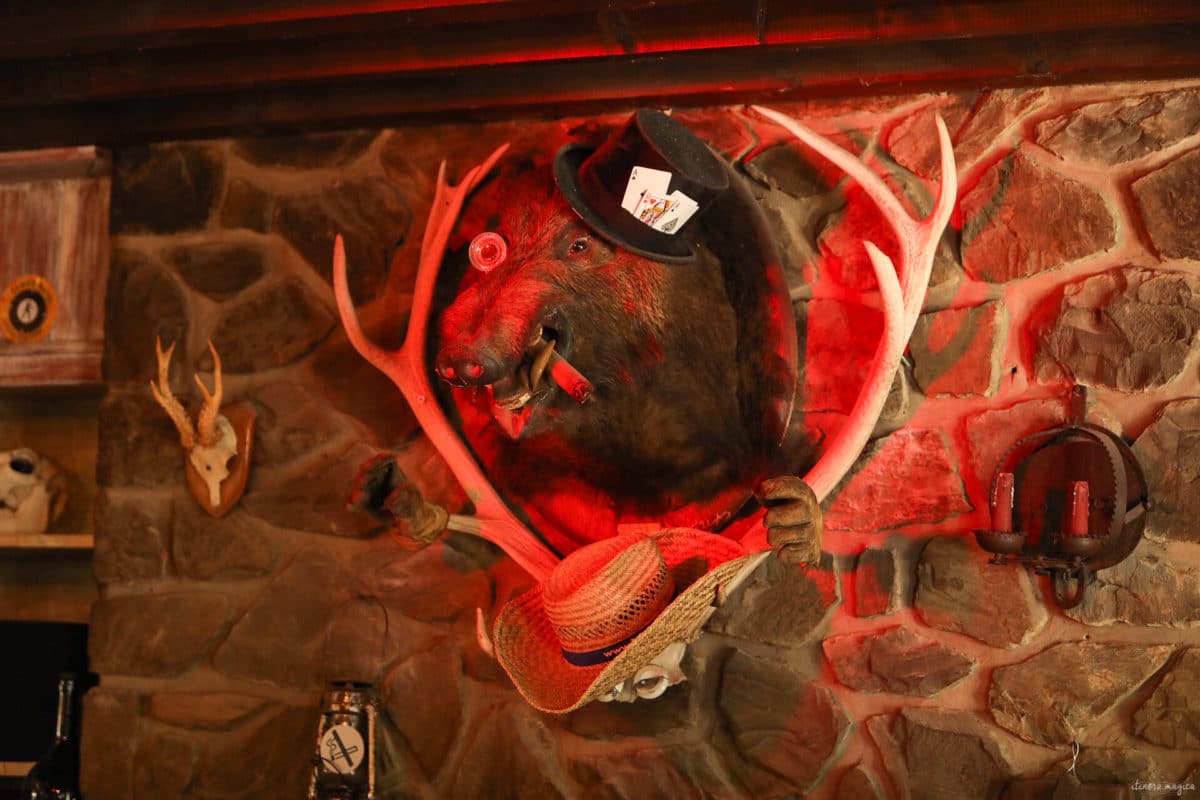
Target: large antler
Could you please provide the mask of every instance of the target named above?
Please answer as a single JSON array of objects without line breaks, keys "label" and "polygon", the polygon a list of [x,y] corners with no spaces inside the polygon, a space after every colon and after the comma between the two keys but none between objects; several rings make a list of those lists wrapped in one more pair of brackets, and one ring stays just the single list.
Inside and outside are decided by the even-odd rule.
[{"label": "large antler", "polygon": [[[937,246],[951,215],[957,192],[957,173],[948,132],[940,116],[935,118],[940,150],[942,180],[932,213],[924,220],[913,219],[887,187],[883,180],[857,158],[789,117],[769,109],[754,105],[753,110],[780,125],[859,182],[865,193],[873,200],[896,233],[900,263],[899,278],[893,261],[868,240],[864,244],[877,277],[884,314],[884,330],[859,396],[845,425],[831,438],[818,462],[804,478],[819,499],[823,501],[850,469],[869,439],[884,405],[893,379],[924,302]],[[746,540],[761,538],[762,528],[758,524],[747,533]]]},{"label": "large antler", "polygon": [[180,436],[181,444],[185,450],[191,450],[197,439],[190,417],[172,392],[169,385],[169,373],[170,361],[175,345],[174,341],[164,353],[160,339],[156,337],[155,345],[158,370],[158,386],[151,380],[150,385],[153,396],[175,424]]},{"label": "large antler", "polygon": [[507,148],[507,144],[497,149],[484,163],[471,170],[456,187],[450,187],[445,178],[445,162],[439,169],[435,196],[423,238],[410,315],[403,345],[396,351],[384,350],[369,340],[361,329],[348,288],[344,247],[341,236],[336,237],[333,258],[334,291],[339,312],[350,342],[362,356],[391,378],[405,398],[423,428],[475,505],[475,518],[451,515],[449,528],[481,536],[498,545],[538,581],[543,580],[560,560],[508,509],[446,417],[433,394],[425,364],[425,343],[434,287],[449,237],[468,194],[483,179]]}]

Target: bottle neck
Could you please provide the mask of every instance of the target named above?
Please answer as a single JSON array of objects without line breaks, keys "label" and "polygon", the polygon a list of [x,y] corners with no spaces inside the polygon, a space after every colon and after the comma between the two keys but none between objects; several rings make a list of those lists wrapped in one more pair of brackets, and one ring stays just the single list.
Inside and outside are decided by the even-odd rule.
[{"label": "bottle neck", "polygon": [[55,733],[55,742],[61,742],[67,740],[71,736],[72,709],[76,685],[75,679],[70,677],[64,677],[59,679],[58,692],[58,702]]}]

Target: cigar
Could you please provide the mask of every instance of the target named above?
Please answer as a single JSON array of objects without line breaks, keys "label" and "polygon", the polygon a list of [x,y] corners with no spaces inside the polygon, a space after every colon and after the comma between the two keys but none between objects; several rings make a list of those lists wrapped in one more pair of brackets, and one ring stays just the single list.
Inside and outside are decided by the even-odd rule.
[{"label": "cigar", "polygon": [[594,385],[556,351],[552,351],[548,363],[547,368],[552,380],[578,403],[582,404],[588,400],[594,389]]}]

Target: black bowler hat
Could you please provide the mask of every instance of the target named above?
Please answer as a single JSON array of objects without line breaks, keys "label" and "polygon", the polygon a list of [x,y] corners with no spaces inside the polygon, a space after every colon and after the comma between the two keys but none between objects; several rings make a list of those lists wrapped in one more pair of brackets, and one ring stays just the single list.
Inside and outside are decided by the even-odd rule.
[{"label": "black bowler hat", "polygon": [[598,149],[579,143],[565,145],[555,156],[555,177],[559,189],[584,222],[603,238],[634,253],[662,262],[686,262],[694,257],[692,246],[678,234],[699,217],[728,186],[728,176],[722,161],[688,128],[660,111],[645,109],[637,111],[620,131],[615,133]]}]

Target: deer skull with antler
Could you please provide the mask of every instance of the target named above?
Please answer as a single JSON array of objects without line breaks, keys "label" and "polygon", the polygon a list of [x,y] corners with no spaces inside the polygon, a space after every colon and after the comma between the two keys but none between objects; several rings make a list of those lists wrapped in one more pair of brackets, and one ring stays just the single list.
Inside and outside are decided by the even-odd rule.
[{"label": "deer skull with antler", "polygon": [[185,463],[189,490],[198,502],[213,516],[222,516],[237,502],[246,487],[253,436],[254,412],[246,405],[233,406],[221,414],[221,403],[223,391],[220,357],[212,343],[208,345],[214,361],[213,389],[211,393],[198,376],[194,378],[204,398],[194,426],[191,419],[169,387],[169,369],[174,343],[164,351],[160,341],[156,339],[156,356],[158,364],[158,383],[151,381],[150,386],[153,396],[175,424],[186,454]]}]

